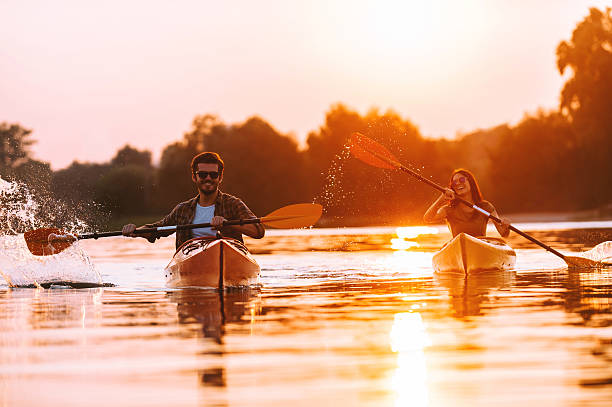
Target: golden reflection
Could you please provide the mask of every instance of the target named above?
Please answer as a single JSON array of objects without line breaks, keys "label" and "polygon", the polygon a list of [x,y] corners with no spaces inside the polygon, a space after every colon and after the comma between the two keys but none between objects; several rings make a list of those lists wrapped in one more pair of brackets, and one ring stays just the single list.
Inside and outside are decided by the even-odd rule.
[{"label": "golden reflection", "polygon": [[412,227],[400,227],[396,228],[396,232],[397,238],[391,238],[391,248],[395,250],[410,250],[408,249],[419,247],[419,245],[416,240],[419,236],[424,235],[431,235],[438,234],[438,229],[432,227],[420,226],[416,226]]},{"label": "golden reflection", "polygon": [[598,319],[597,314],[608,315],[612,309],[612,270],[605,270],[603,269],[596,272],[589,271],[569,273],[565,285],[567,289],[566,298],[566,308],[571,312],[575,312],[583,317],[587,323],[593,323]]},{"label": "golden reflection", "polygon": [[385,268],[395,275],[398,273],[412,277],[428,277],[432,275],[433,271],[431,267],[431,263],[432,253],[426,252],[397,250],[391,253],[392,255],[385,259]]},{"label": "golden reflection", "polygon": [[248,329],[251,335],[256,316],[261,313],[261,303],[258,290],[248,289],[234,289],[220,292],[216,291],[187,288],[167,293],[170,301],[177,303],[178,323],[189,326],[197,326],[203,338],[212,339],[213,343],[206,343],[201,353],[205,355],[211,355],[218,359],[218,363],[208,363],[198,371],[201,386],[226,387],[227,383],[227,375],[225,363],[223,357],[226,351],[224,339],[228,325],[232,324],[234,329],[243,329],[248,323]]},{"label": "golden reflection", "polygon": [[485,272],[467,276],[452,274],[453,273],[444,274],[434,273],[434,280],[437,284],[447,290],[450,298],[451,304],[455,317],[477,316],[483,314],[483,308],[490,299],[491,293],[500,290],[507,289],[513,285],[515,278],[515,271],[500,271]]},{"label": "golden reflection", "polygon": [[429,398],[427,383],[427,370],[424,349],[432,344],[430,340],[420,313],[416,312],[396,313],[390,334],[391,350],[398,353],[397,368],[392,379],[392,387],[396,394],[396,406],[428,406]]}]

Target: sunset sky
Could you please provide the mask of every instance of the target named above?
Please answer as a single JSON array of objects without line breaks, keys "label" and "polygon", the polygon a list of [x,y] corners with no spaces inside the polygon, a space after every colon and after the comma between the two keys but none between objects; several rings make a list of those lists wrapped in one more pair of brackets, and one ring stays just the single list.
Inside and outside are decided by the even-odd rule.
[{"label": "sunset sky", "polygon": [[563,79],[556,69],[555,49],[560,41],[569,39],[576,24],[587,15],[589,6],[604,9],[612,2],[591,0],[375,0],[303,0],[162,1],[148,0],[62,1],[0,0],[0,122],[17,123],[33,130],[35,158],[51,163],[56,170],[76,161],[106,162],[125,144],[152,151],[156,160],[165,145],[180,139],[196,114],[215,113],[226,123],[238,123],[257,114],[283,133],[291,133],[300,141],[324,123],[324,115],[333,103],[340,102],[363,113],[375,106],[384,110],[391,108],[416,124],[425,136],[444,137],[508,122],[512,124],[539,107],[556,108]]}]

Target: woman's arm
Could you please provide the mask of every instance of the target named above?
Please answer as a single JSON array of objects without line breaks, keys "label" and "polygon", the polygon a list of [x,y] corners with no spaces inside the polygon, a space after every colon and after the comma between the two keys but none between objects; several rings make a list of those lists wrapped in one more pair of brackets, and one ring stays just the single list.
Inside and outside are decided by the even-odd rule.
[{"label": "woman's arm", "polygon": [[491,207],[490,213],[494,216],[500,219],[502,222],[501,224],[497,222],[493,222],[499,234],[503,237],[508,237],[508,236],[510,232],[510,223],[507,219],[503,218],[501,218],[491,203],[490,205],[490,209]]},{"label": "woman's arm", "polygon": [[440,195],[437,199],[428,209],[424,215],[423,219],[425,223],[438,223],[446,218],[446,211],[448,207],[448,202],[453,200],[455,196],[454,190],[447,188],[444,193]]}]

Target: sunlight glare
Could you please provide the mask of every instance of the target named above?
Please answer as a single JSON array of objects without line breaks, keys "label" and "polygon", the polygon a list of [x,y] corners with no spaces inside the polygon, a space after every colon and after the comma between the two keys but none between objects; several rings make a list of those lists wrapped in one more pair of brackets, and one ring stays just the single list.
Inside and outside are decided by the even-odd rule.
[{"label": "sunlight glare", "polygon": [[409,0],[385,0],[387,1],[376,2],[370,10],[372,25],[371,31],[374,40],[379,48],[383,48],[395,53],[401,50],[412,49],[423,46],[423,38],[427,36],[432,24],[435,20],[435,14],[434,3],[429,1]]},{"label": "sunlight glare", "polygon": [[438,229],[433,227],[419,226],[413,227],[397,227],[396,232],[397,236],[402,239],[415,238],[421,235],[430,234],[438,234]]},{"label": "sunlight glare", "polygon": [[407,250],[413,247],[419,247],[418,243],[412,241],[408,241],[403,239],[397,238],[392,238],[391,241],[391,248],[395,250]]},{"label": "sunlight glare", "polygon": [[397,367],[392,379],[392,387],[396,393],[396,406],[403,406],[408,405],[415,406],[428,406],[427,369],[424,348],[430,346],[431,342],[428,336],[420,313],[414,312],[407,313],[399,313],[395,315],[390,335],[392,352],[398,352]]},{"label": "sunlight glare", "polygon": [[425,235],[438,234],[438,229],[431,227],[418,226],[414,227],[398,227],[396,230],[397,238],[391,238],[391,248],[395,250],[407,250],[414,247],[419,247],[418,243],[414,241],[407,239],[414,239],[421,235]]},{"label": "sunlight glare", "polygon": [[397,250],[392,253],[392,256],[387,258],[385,268],[389,270],[394,275],[401,274],[405,276],[410,276],[411,278],[426,277],[432,276],[433,270],[431,267],[432,252],[428,252]]}]

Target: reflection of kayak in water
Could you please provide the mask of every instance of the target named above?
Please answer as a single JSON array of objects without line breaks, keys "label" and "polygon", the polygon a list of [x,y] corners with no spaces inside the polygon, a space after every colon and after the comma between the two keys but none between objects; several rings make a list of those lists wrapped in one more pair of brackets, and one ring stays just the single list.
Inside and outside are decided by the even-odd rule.
[{"label": "reflection of kayak in water", "polygon": [[220,342],[223,334],[223,326],[227,323],[233,323],[246,324],[250,323],[250,318],[242,318],[247,315],[251,316],[258,313],[256,304],[260,292],[247,287],[236,289],[226,290],[222,292],[197,288],[187,288],[169,291],[167,295],[170,301],[177,304],[177,310],[179,323],[184,324],[200,323],[204,337],[214,338]]},{"label": "reflection of kayak in water", "polygon": [[177,251],[165,270],[168,287],[184,287],[193,286],[219,288],[228,287],[247,286],[257,283],[260,271],[260,267],[242,243],[234,239],[226,238],[197,238],[185,242]]},{"label": "reflection of kayak in water", "polygon": [[200,354],[208,356],[206,363],[197,371],[202,386],[223,387],[227,386],[226,371],[228,363],[222,357],[226,353],[224,345],[225,326],[229,323],[243,325],[252,324],[254,316],[260,312],[258,297],[259,292],[248,288],[235,289],[219,291],[215,290],[205,290],[198,288],[185,288],[176,290],[172,290],[167,293],[169,300],[177,305],[178,322],[187,326],[184,335],[191,335],[195,332],[194,327],[199,325],[199,330],[204,338],[213,340],[215,344],[203,344]]},{"label": "reflection of kayak in water", "polygon": [[515,281],[515,272],[511,270],[479,272],[471,275],[465,275],[454,273],[438,273],[434,274],[434,281],[441,287],[447,290],[450,298],[451,304],[456,316],[482,315],[484,305],[491,301],[491,294],[512,287]]},{"label": "reflection of kayak in water", "polygon": [[499,238],[485,237],[478,238],[462,233],[460,233],[448,242],[437,252],[433,256],[432,261],[435,272],[440,273],[458,273],[466,275],[484,271],[497,270],[508,270],[514,267],[516,259],[516,254],[514,250],[506,244],[504,240]]}]

